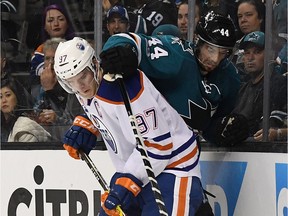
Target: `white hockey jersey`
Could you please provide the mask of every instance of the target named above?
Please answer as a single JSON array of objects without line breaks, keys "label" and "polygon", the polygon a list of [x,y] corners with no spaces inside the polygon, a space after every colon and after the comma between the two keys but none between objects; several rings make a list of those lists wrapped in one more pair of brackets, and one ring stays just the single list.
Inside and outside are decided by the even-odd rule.
[{"label": "white hockey jersey", "polygon": [[[195,134],[188,128],[184,121],[177,112],[173,109],[145,75],[140,71],[134,76],[124,80],[126,89],[130,98],[132,111],[137,121],[154,173],[156,177],[162,172],[171,173],[177,176],[183,177],[188,176],[196,176],[200,178],[199,157],[199,150],[197,146]],[[126,173],[130,173],[142,181],[144,185],[149,182],[145,168],[140,153],[136,147],[136,140],[132,130],[128,116],[122,97],[118,82],[109,82],[103,79],[101,82],[96,96],[91,99],[85,99],[78,95],[78,99],[89,118],[98,129],[101,134],[117,172]]]}]

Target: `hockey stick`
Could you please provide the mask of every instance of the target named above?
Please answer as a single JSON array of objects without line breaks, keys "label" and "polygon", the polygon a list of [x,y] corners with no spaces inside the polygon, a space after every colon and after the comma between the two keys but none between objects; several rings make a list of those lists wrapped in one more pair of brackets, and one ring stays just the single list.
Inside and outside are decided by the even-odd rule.
[{"label": "hockey stick", "polygon": [[[130,99],[124,84],[122,75],[118,74],[116,74],[114,78],[118,81],[120,88],[121,94],[123,98],[124,103],[130,122],[137,144],[137,148],[140,153],[142,157],[143,162],[151,185],[155,200],[158,206],[160,215],[163,216],[168,216],[168,215],[162,195],[158,184],[153,171],[151,163],[150,163],[143,139],[141,135],[137,124],[136,119],[132,112]],[[103,79],[110,79],[106,75],[111,76],[107,73]]]},{"label": "hockey stick", "polygon": [[[101,174],[98,170],[91,158],[84,152],[81,150],[79,150],[80,158],[85,161],[88,166],[100,184],[104,191],[108,191],[108,193],[110,189],[108,184],[107,184],[105,180]],[[125,216],[125,214],[119,205],[116,208],[120,216]]]}]

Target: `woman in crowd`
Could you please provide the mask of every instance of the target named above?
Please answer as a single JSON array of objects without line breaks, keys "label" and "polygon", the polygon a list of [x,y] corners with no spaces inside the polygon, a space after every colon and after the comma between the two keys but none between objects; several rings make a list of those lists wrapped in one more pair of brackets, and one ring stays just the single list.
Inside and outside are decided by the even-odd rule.
[{"label": "woman in crowd", "polygon": [[237,9],[238,25],[241,32],[241,36],[246,35],[251,32],[256,31],[260,31],[265,32],[265,7],[264,2],[263,4],[261,0],[240,0],[238,3]]},{"label": "woman in crowd", "polygon": [[264,2],[263,4],[261,0],[240,0],[238,3],[237,8],[237,12],[238,22],[236,23],[238,27],[238,31],[236,31],[240,34],[238,36],[239,40],[236,42],[235,49],[235,54],[233,60],[241,76],[241,79],[244,83],[248,79],[244,71],[243,56],[243,50],[239,49],[240,44],[245,36],[250,33],[256,31],[266,32],[265,31],[265,7]]},{"label": "woman in crowd", "polygon": [[43,71],[44,61],[44,56],[43,49],[44,43],[47,39],[56,38],[54,37],[62,38],[68,40],[72,39],[75,35],[73,27],[68,15],[64,8],[62,6],[54,4],[47,6],[44,10],[42,22],[42,30],[41,34],[43,43],[36,49],[32,57],[31,62],[31,69],[30,73],[31,79],[31,93],[36,99],[39,95],[40,83],[40,76]]},{"label": "woman in crowd", "polygon": [[43,142],[51,140],[51,135],[41,126],[36,122],[27,117],[29,111],[32,111],[32,104],[28,104],[27,95],[24,95],[24,92],[16,82],[11,78],[7,79],[2,79],[1,82],[0,103],[1,105],[1,142]]}]

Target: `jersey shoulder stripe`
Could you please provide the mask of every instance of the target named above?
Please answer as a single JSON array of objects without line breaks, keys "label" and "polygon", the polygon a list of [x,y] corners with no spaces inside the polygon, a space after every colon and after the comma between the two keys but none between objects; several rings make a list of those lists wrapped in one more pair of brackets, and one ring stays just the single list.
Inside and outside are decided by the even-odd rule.
[{"label": "jersey shoulder stripe", "polygon": [[[106,102],[112,104],[123,104],[123,100],[119,86],[119,85],[117,81],[111,82],[105,81],[107,80],[102,80],[96,96],[98,99]],[[143,73],[139,71],[138,70],[137,75],[129,77],[124,79],[124,83],[128,94],[131,101],[132,102],[138,99],[144,90],[143,77]]]}]

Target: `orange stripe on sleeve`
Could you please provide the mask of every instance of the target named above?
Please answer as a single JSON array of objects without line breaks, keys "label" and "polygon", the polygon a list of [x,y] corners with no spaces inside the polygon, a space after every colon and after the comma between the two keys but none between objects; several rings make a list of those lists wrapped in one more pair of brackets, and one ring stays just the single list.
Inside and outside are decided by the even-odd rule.
[{"label": "orange stripe on sleeve", "polygon": [[180,164],[186,161],[187,161],[195,156],[198,151],[198,147],[196,146],[191,153],[190,153],[184,157],[179,160],[174,162],[167,166],[167,168],[171,168],[175,167]]},{"label": "orange stripe on sleeve", "polygon": [[35,51],[36,52],[43,53],[44,45],[44,43],[40,44],[42,45],[39,45]]},{"label": "orange stripe on sleeve", "polygon": [[144,142],[145,146],[150,147],[157,149],[161,151],[165,151],[171,149],[172,149],[173,145],[174,144],[170,143],[166,145],[163,146],[159,144],[153,143],[148,142],[150,141],[144,140]]}]

